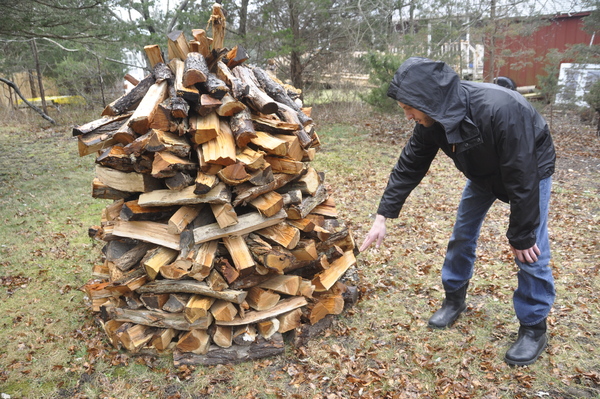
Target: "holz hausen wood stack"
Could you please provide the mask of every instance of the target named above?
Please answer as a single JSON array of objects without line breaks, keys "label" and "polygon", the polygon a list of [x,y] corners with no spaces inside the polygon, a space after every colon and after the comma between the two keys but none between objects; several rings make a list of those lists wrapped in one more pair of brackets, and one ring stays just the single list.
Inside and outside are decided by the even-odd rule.
[{"label": "holz hausen wood stack", "polygon": [[74,128],[80,155],[97,155],[92,197],[113,200],[103,211],[101,225],[90,229],[90,235],[105,242],[102,264],[94,266],[94,279],[83,287],[112,345],[134,352],[172,352],[176,365],[231,363],[283,352],[283,333],[297,340],[310,335],[310,326],[342,312],[345,302],[356,300],[356,288],[339,281],[355,262],[355,246],[351,232],[337,217],[335,203],[321,174],[309,165],[320,143],[309,110],[302,108],[294,89],[281,83],[264,70],[244,64],[248,57],[242,47],[223,48],[225,21],[220,4],[214,4],[211,19],[213,38],[207,37],[205,30],[193,30],[190,42],[180,30],[168,35],[168,58],[166,62],[158,45],[144,47],[153,70],[130,91],[106,107],[101,118]]}]

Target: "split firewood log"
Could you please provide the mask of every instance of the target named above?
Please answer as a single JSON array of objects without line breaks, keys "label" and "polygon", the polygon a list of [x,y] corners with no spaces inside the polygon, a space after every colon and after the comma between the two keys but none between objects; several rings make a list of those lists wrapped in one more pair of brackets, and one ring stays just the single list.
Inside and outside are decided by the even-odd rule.
[{"label": "split firewood log", "polygon": [[209,141],[202,143],[202,151],[204,162],[226,166],[231,165],[236,163],[236,149],[235,140],[232,132],[228,124],[223,121],[219,121],[219,129],[215,138]]},{"label": "split firewood log", "polygon": [[138,106],[140,102],[150,88],[155,82],[155,78],[153,74],[149,74],[143,79],[132,89],[127,93],[108,105],[106,107],[102,113],[102,115],[111,116],[120,115]]},{"label": "split firewood log", "polygon": [[248,94],[249,90],[248,85],[234,75],[230,69],[222,61],[218,61],[216,65],[217,70],[216,73],[217,77],[226,83],[231,89],[231,95],[237,100],[241,100]]},{"label": "split firewood log", "polygon": [[216,109],[217,115],[224,117],[229,117],[242,111],[246,109],[246,106],[242,102],[237,100],[229,93],[225,93],[221,100],[222,104]]},{"label": "split firewood log", "polygon": [[161,51],[159,46],[157,45],[148,45],[144,47],[144,49],[145,53],[149,61],[150,65],[153,69],[155,65],[159,63],[164,63],[164,59]]},{"label": "split firewood log", "polygon": [[244,164],[240,162],[236,162],[235,164],[229,165],[220,170],[217,173],[218,178],[223,182],[229,186],[233,186],[241,184],[251,179],[252,175],[247,172]]},{"label": "split firewood log", "polygon": [[227,61],[227,66],[232,69],[236,66],[241,64],[248,60],[249,56],[244,48],[239,45],[237,45],[229,51],[226,56]]},{"label": "split firewood log", "polygon": [[200,95],[200,101],[195,108],[196,113],[202,117],[208,115],[214,111],[216,112],[223,104],[222,100],[215,98],[208,94],[204,93]]},{"label": "split firewood log", "polygon": [[211,112],[205,115],[192,115],[190,118],[190,133],[192,140],[195,144],[203,144],[214,139],[219,135],[221,126],[219,118],[216,112]]},{"label": "split firewood log", "polygon": [[247,144],[257,137],[257,133],[256,133],[250,112],[246,109],[243,109],[238,112],[231,115],[229,122],[231,130],[235,138],[236,143],[239,148],[243,148],[247,146]]},{"label": "split firewood log", "polygon": [[257,197],[267,192],[275,190],[283,186],[298,177],[298,176],[292,174],[278,173],[273,176],[273,181],[260,186],[256,186],[250,183],[245,183],[234,187],[232,191],[236,195],[231,204],[235,207],[241,204],[245,204]]},{"label": "split firewood log", "polygon": [[274,80],[261,68],[256,67],[252,70],[260,85],[270,97],[271,97],[276,101],[285,105],[293,109],[297,114],[298,118],[303,126],[313,123],[313,120],[303,112],[296,102],[290,98],[286,91],[279,83]]},{"label": "split firewood log", "polygon": [[185,308],[185,306],[189,300],[190,294],[186,294],[170,293],[167,302],[163,306],[163,310],[172,313],[181,313]]},{"label": "split firewood log", "polygon": [[197,52],[190,52],[185,59],[184,64],[184,69],[182,79],[182,83],[184,87],[189,87],[198,83],[206,82],[209,73],[207,64],[205,59],[203,55]]},{"label": "split firewood log", "polygon": [[138,134],[143,134],[147,132],[154,117],[154,115],[158,106],[167,96],[167,81],[153,84],[149,89],[135,110],[128,123],[131,128]]},{"label": "split firewood log", "polygon": [[113,146],[101,152],[101,154],[97,157],[95,162],[101,166],[117,170],[123,172],[128,173],[134,171],[133,163],[131,159],[126,153],[122,145],[113,145]]},{"label": "split firewood log", "polygon": [[159,222],[169,218],[175,212],[175,208],[171,207],[147,207],[139,205],[139,200],[135,200],[127,201],[122,204],[119,216],[120,220],[127,221],[154,221]]},{"label": "split firewood log", "polygon": [[151,342],[152,346],[158,350],[159,352],[164,351],[168,349],[173,339],[177,334],[176,330],[172,328],[168,328],[164,329],[160,329],[155,333],[153,338]]},{"label": "split firewood log", "polygon": [[137,289],[139,294],[148,292],[153,293],[182,293],[197,294],[227,301],[238,304],[242,303],[246,299],[247,292],[238,290],[233,290],[227,289],[219,291],[216,291],[210,288],[206,282],[200,282],[192,280],[157,280],[150,282]]},{"label": "split firewood log", "polygon": [[183,98],[192,104],[198,104],[200,96],[199,90],[194,86],[185,86],[183,83],[183,77],[184,73],[185,65],[184,61],[178,58],[174,58],[169,62],[169,66],[175,75],[174,81],[173,82],[177,95]]},{"label": "split firewood log", "polygon": [[223,300],[216,300],[214,304],[211,306],[210,311],[216,321],[229,321],[233,320],[237,313],[237,309],[231,302]]},{"label": "split firewood log", "polygon": [[202,90],[203,92],[208,94],[212,97],[221,100],[226,94],[230,92],[229,88],[225,82],[217,77],[214,73],[209,73],[207,77],[206,81],[202,82],[198,85]]},{"label": "split firewood log", "polygon": [[263,114],[274,114],[278,109],[277,103],[260,88],[258,83],[251,70],[243,65],[241,65],[233,69],[233,74],[248,86],[248,92],[245,97],[253,109]]},{"label": "split firewood log", "polygon": [[187,39],[181,30],[173,30],[167,35],[168,43],[168,51],[169,59],[173,59],[177,58],[182,61],[186,59],[188,54],[190,51]]},{"label": "split firewood log", "polygon": [[205,354],[208,352],[210,344],[210,337],[205,329],[192,329],[181,335],[176,346],[177,349],[183,352],[188,352],[196,354]]},{"label": "split firewood log", "polygon": [[271,245],[257,234],[251,233],[246,238],[246,242],[254,258],[258,263],[258,264],[267,269],[264,273],[257,268],[257,273],[266,274],[270,272],[274,272],[281,275],[285,270],[293,265],[295,261],[293,254],[289,250],[278,245]]},{"label": "split firewood log", "polygon": [[213,39],[208,37],[204,29],[192,29],[192,35],[195,39],[189,43],[192,50],[200,53],[206,58],[210,54],[210,50],[211,44]]}]

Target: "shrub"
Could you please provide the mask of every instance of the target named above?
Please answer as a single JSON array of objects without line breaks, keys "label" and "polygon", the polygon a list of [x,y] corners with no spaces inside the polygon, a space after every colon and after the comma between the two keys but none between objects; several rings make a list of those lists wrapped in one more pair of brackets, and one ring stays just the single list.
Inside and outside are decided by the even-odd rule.
[{"label": "shrub", "polygon": [[360,95],[360,98],[377,109],[384,112],[391,112],[397,110],[396,103],[387,96],[387,90],[395,72],[405,59],[404,55],[388,54],[377,52],[372,52],[362,57],[362,61],[366,64],[369,70],[369,82],[373,87],[366,93]]},{"label": "shrub", "polygon": [[600,78],[591,85],[588,92],[584,95],[584,99],[596,113],[598,120],[597,134],[600,135]]}]

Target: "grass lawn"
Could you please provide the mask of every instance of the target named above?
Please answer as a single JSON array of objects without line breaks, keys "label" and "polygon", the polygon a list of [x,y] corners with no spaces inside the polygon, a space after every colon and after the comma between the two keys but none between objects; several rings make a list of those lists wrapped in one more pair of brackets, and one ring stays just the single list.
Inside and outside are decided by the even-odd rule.
[{"label": "grass lawn", "polygon": [[[171,357],[136,356],[110,347],[78,288],[91,279],[91,267],[100,260],[101,245],[87,236],[88,227],[99,224],[101,212],[108,202],[91,198],[94,156],[79,158],[76,139],[71,136],[71,125],[91,121],[99,112],[91,115],[59,115],[59,126],[51,127],[33,117],[5,118],[0,124],[0,381],[0,393],[15,398],[407,398],[600,398],[600,201],[600,139],[594,135],[593,127],[580,124],[570,115],[553,115],[552,129],[558,152],[551,207],[550,228],[558,299],[549,318],[550,346],[532,366],[512,368],[503,362],[503,354],[516,337],[518,325],[510,302],[517,272],[505,238],[509,207],[500,203],[494,204],[482,229],[475,274],[469,291],[468,308],[452,329],[437,331],[427,329],[427,318],[440,306],[443,295],[440,278],[440,269],[464,179],[441,154],[420,186],[413,191],[398,220],[388,221],[388,237],[380,249],[369,249],[358,257],[357,273],[360,279],[360,300],[353,308],[335,319],[334,326],[299,349],[288,345],[284,355],[235,365],[174,367]],[[334,107],[319,104],[312,111],[323,146],[312,163],[332,187],[341,219],[350,225],[359,245],[369,228],[387,177],[412,129],[400,114],[383,117],[358,104],[339,103]]]}]

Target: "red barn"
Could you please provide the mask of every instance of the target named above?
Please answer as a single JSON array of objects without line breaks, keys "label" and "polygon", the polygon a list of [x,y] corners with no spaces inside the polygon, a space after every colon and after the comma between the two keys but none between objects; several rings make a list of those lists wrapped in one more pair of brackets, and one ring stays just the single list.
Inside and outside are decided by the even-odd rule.
[{"label": "red barn", "polygon": [[[507,34],[500,40],[496,39],[495,46],[490,46],[490,43],[486,43],[486,51],[484,65],[484,76],[491,77],[505,76],[510,78],[519,86],[529,86],[538,84],[537,75],[546,75],[546,56],[550,49],[556,49],[561,52],[574,44],[600,44],[600,34],[592,36],[583,30],[584,22],[583,18],[590,15],[590,11],[570,14],[565,14],[543,17],[541,26],[529,34],[510,35],[510,22],[506,28]],[[495,47],[495,63],[494,74],[490,70],[491,47]],[[569,62],[569,60],[562,60],[562,62]]]}]

